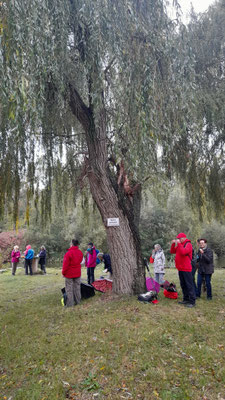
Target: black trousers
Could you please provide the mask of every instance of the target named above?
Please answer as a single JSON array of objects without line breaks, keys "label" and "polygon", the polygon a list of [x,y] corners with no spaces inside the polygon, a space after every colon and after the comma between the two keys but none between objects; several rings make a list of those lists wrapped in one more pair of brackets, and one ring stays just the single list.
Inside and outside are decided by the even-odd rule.
[{"label": "black trousers", "polygon": [[88,267],[90,268],[87,268],[87,272],[88,284],[92,284],[95,280],[94,275],[94,269],[96,268],[92,267]]},{"label": "black trousers", "polygon": [[25,274],[28,275],[28,268],[29,266],[30,274],[31,275],[33,275],[32,268],[32,259],[25,259]]},{"label": "black trousers", "polygon": [[186,301],[192,304],[195,304],[196,297],[194,285],[193,280],[192,272],[184,271],[179,271],[179,274],[180,284],[183,294],[183,301]]},{"label": "black trousers", "polygon": [[45,264],[46,263],[39,263],[42,271],[45,273],[46,273]]}]

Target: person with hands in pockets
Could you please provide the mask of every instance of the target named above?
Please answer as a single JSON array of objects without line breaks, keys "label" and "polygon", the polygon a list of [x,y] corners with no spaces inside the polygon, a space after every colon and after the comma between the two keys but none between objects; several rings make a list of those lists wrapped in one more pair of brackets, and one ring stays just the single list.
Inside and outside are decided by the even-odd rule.
[{"label": "person with hands in pockets", "polygon": [[75,239],[71,240],[71,245],[64,256],[62,270],[62,274],[65,279],[65,286],[67,297],[67,301],[66,306],[71,308],[74,304],[76,305],[80,303],[81,299],[81,265],[83,258],[83,254],[79,247],[79,241]]}]

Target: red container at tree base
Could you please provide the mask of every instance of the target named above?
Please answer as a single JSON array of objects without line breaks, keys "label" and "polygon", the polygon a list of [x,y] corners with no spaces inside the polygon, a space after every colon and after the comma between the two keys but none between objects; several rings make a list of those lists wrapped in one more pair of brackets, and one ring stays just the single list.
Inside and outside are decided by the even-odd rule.
[{"label": "red container at tree base", "polygon": [[165,297],[172,299],[177,299],[178,297],[178,293],[176,292],[172,292],[165,289],[164,292],[163,291]]}]

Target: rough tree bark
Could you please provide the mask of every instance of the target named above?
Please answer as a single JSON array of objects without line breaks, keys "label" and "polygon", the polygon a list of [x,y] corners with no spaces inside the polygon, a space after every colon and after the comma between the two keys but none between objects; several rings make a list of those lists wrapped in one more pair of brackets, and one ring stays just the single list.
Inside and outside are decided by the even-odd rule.
[{"label": "rough tree bark", "polygon": [[[112,262],[113,274],[113,291],[118,294],[127,294],[131,295],[143,292],[145,289],[145,270],[142,258],[138,226],[138,213],[140,213],[140,203],[141,199],[140,192],[141,189],[137,190],[132,199],[126,195],[122,187],[118,185],[115,179],[111,176],[108,165],[108,158],[106,140],[106,130],[105,113],[104,108],[100,111],[98,119],[93,117],[92,110],[85,105],[75,88],[70,85],[70,106],[73,113],[82,125],[84,129],[86,137],[89,155],[88,159],[87,174],[89,181],[91,193],[102,217],[103,222],[106,229],[108,245]],[[119,218],[120,223],[119,227],[107,227],[107,218]]]}]

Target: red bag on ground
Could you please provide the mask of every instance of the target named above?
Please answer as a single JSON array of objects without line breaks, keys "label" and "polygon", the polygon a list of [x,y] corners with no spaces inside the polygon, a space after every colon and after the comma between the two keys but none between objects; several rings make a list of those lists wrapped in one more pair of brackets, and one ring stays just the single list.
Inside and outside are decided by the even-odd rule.
[{"label": "red bag on ground", "polygon": [[176,292],[172,292],[165,289],[164,292],[163,291],[165,297],[172,299],[177,299],[178,297],[178,293]]}]

